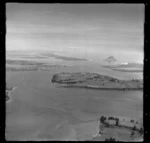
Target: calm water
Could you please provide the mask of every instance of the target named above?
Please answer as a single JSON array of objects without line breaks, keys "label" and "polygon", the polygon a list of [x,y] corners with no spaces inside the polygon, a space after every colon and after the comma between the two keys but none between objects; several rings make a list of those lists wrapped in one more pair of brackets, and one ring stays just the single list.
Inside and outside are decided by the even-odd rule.
[{"label": "calm water", "polygon": [[[85,133],[88,132],[83,130],[77,125],[81,125],[87,128],[86,124],[96,121],[100,115],[106,115],[121,116],[130,118],[142,119],[143,113],[143,91],[111,91],[83,89],[68,88],[56,88],[52,85],[51,81],[52,75],[58,71],[76,71],[76,68],[69,69],[63,68],[65,69],[53,69],[50,71],[41,71],[19,72],[10,72],[6,73],[7,77],[8,85],[19,87],[11,94],[11,102],[7,104],[6,115],[6,138],[9,140],[23,140],[30,139],[28,140],[43,139],[58,139],[60,140],[65,138],[69,139],[73,139],[79,138],[79,134],[83,136],[86,134],[87,137],[90,133]],[[92,129],[93,124],[88,124],[88,128]]]}]

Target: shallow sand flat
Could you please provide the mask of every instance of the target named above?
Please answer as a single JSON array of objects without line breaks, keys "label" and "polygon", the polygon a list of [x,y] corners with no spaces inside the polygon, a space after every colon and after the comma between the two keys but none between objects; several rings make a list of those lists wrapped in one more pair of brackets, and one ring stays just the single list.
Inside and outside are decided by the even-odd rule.
[{"label": "shallow sand flat", "polygon": [[75,110],[71,112],[74,116],[83,121],[89,122],[87,121],[93,121],[97,120],[98,122],[100,115],[101,114],[95,113],[84,112],[80,110]]},{"label": "shallow sand flat", "polygon": [[76,140],[76,137],[75,130],[72,129],[70,123],[69,125],[67,120],[63,120],[61,121],[56,125],[52,127],[48,125],[44,128],[40,130],[37,134],[37,139],[42,139],[57,140]]},{"label": "shallow sand flat", "polygon": [[98,132],[99,123],[98,125],[99,122],[97,121],[91,121],[93,122],[81,123],[83,124],[74,125],[73,127],[76,132],[76,139],[81,141],[88,140],[92,140],[92,137],[96,135]]},{"label": "shallow sand flat", "polygon": [[[55,109],[50,109],[47,111],[44,109],[39,110],[39,108],[37,109],[33,109],[29,108],[27,109],[23,109],[19,111],[15,114],[14,115],[12,114],[9,116],[7,116],[7,128],[6,132],[7,134],[8,140],[18,140],[24,138],[29,140],[33,138],[33,137],[37,138],[44,138],[44,137],[48,138],[48,131],[52,137],[52,138],[57,139],[65,138],[69,136],[70,130],[68,127],[71,122],[73,124],[82,123],[74,117],[68,115],[58,110],[58,111]],[[39,135],[39,131],[41,135],[40,135],[37,137],[37,132]],[[21,111],[22,113],[22,114],[20,113]],[[30,135],[32,134],[33,136]]]},{"label": "shallow sand flat", "polygon": [[70,141],[87,140],[92,140],[92,137],[97,134],[98,130],[98,122],[96,121],[84,123],[73,125],[67,123],[67,121],[62,121],[54,127],[52,127],[48,125],[44,128],[38,131],[35,136],[36,140],[61,140]]},{"label": "shallow sand flat", "polygon": [[[83,123],[78,121],[78,124],[75,120],[75,118],[70,121],[69,122],[69,117],[68,117],[62,113],[57,114],[56,110],[53,111],[55,112],[48,112],[45,110],[41,109],[41,111],[37,108],[38,116],[35,110],[36,109],[32,109],[25,114],[26,115],[21,115],[16,117],[16,115],[12,116],[11,114],[11,121],[7,121],[7,132],[8,140],[19,140],[23,139],[24,140],[28,139],[29,140],[34,138],[36,139],[40,139],[59,140],[76,140],[91,139],[91,135],[95,134],[96,132],[95,128],[98,127],[97,122],[89,122]],[[22,109],[21,112],[25,113]],[[18,128],[14,130],[15,126],[16,127]],[[9,116],[6,118],[10,119]],[[72,123],[77,123],[75,124],[70,124]],[[25,109],[28,110],[30,109]]]},{"label": "shallow sand flat", "polygon": [[83,140],[92,140],[92,137],[97,134],[98,130],[98,122],[96,121],[83,123],[74,125],[68,124],[67,125],[67,121],[63,121],[65,122],[62,122],[56,126],[54,127],[56,128],[47,127],[46,129],[42,130],[37,134],[37,138],[42,139],[44,139],[48,138],[50,140],[67,140],[65,141],[70,140],[74,141]]}]

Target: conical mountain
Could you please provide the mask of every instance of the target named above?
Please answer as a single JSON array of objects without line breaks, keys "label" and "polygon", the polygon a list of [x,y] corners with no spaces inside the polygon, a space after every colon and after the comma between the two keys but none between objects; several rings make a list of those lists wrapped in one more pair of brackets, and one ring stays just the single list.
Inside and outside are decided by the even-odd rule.
[{"label": "conical mountain", "polygon": [[110,56],[103,61],[105,61],[111,63],[112,62],[116,62],[118,60],[116,59],[112,56]]}]

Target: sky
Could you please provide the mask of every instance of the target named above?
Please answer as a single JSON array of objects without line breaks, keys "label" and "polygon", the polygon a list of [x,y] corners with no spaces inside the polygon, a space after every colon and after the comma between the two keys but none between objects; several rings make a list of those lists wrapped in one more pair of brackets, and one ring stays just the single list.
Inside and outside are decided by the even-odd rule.
[{"label": "sky", "polygon": [[114,56],[116,59],[124,61],[130,61],[143,62],[144,34],[144,4],[42,4],[8,3],[7,2],[6,7],[6,50],[33,50],[37,51],[42,50],[47,50],[51,52],[57,53],[61,55],[89,58],[95,61],[98,61],[106,58],[109,56]]}]

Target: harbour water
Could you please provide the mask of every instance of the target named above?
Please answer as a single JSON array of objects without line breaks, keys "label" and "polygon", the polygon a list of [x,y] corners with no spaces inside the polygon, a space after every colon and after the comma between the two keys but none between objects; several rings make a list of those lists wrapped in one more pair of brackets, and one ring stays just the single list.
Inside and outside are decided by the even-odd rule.
[{"label": "harbour water", "polygon": [[[6,139],[9,140],[86,140],[91,139],[93,135],[97,133],[98,120],[101,115],[105,115],[120,116],[120,117],[137,119],[138,121],[142,121],[143,115],[143,91],[118,91],[96,90],[85,89],[67,88],[58,88],[54,87],[51,81],[53,74],[65,71],[70,72],[82,71],[95,72],[93,71],[106,75],[106,73],[113,73],[105,69],[100,70],[96,66],[95,69],[88,66],[82,68],[74,66],[75,67],[54,68],[49,71],[33,71],[11,72],[6,72],[6,77],[8,84],[14,87],[18,87],[11,93],[12,101],[6,105]],[[123,79],[133,77],[128,74],[119,72],[119,74],[114,72],[111,76],[115,77],[118,76]]]}]

